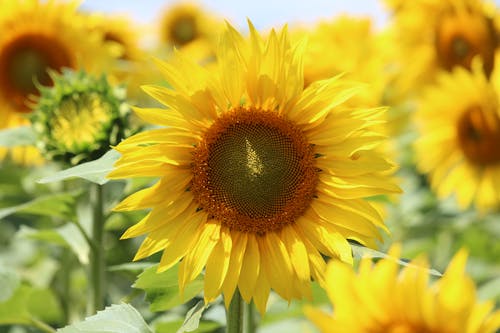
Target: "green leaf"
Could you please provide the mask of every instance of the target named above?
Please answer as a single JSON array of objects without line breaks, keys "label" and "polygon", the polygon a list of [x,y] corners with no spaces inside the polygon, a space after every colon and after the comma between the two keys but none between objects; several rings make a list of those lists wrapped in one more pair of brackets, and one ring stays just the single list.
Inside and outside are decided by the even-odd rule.
[{"label": "green leaf", "polygon": [[38,181],[40,183],[47,183],[60,181],[72,178],[82,178],[97,184],[103,185],[109,181],[106,176],[113,168],[115,161],[119,158],[120,154],[114,150],[110,150],[99,159],[81,164],[58,172],[53,175],[43,178]]},{"label": "green leaf", "polygon": [[489,281],[481,286],[478,290],[478,298],[485,301],[488,300],[492,300],[498,302],[500,299],[500,277],[497,278],[490,281]]},{"label": "green leaf", "polygon": [[139,275],[132,287],[145,290],[146,294],[146,299],[151,303],[150,310],[154,312],[167,310],[179,305],[183,304],[197,295],[202,291],[204,283],[203,284],[203,279],[200,275],[193,281],[185,286],[183,296],[181,299],[178,282],[178,264],[163,273],[157,273],[158,265],[154,265]]},{"label": "green leaf", "polygon": [[204,304],[204,301],[199,301],[196,305],[191,308],[187,313],[184,321],[181,327],[177,331],[177,333],[191,332],[195,330],[199,327],[201,317],[203,313],[209,306],[209,304]]},{"label": "green leaf", "polygon": [[[155,333],[169,333],[176,332],[183,324],[185,320],[174,320],[176,321],[162,322],[156,323],[155,328]],[[222,327],[221,324],[214,321],[201,321],[196,329],[196,333],[210,333],[215,331]]]},{"label": "green leaf", "polygon": [[5,147],[28,146],[36,144],[36,136],[31,126],[21,126],[19,127],[5,129],[0,131],[0,146]]},{"label": "green leaf", "polygon": [[31,291],[30,286],[22,285],[18,288],[17,288],[10,298],[3,302],[0,302],[0,325],[17,324],[30,324],[30,315],[28,311],[28,302]]},{"label": "green leaf", "polygon": [[61,246],[67,246],[67,244],[60,234],[59,235],[55,229],[39,229],[33,228],[23,225],[21,225],[19,230],[16,234],[17,237],[27,238],[44,242],[55,244]]},{"label": "green leaf", "polygon": [[72,215],[72,206],[75,200],[74,196],[76,192],[69,192],[65,193],[44,195],[22,204],[11,207],[0,209],[0,219],[15,213],[24,213],[45,216],[59,217],[63,218]]},{"label": "green leaf", "polygon": [[56,331],[62,333],[153,333],[140,314],[134,307],[128,304],[123,303],[119,305],[112,305],[104,310],[99,312],[95,315],[87,318],[82,322],[67,326]]},{"label": "green leaf", "polygon": [[55,295],[51,289],[32,288],[28,301],[27,306],[29,314],[30,312],[31,317],[35,317],[45,322],[53,323],[57,323],[61,322],[63,316],[61,307]]},{"label": "green leaf", "polygon": [[[382,258],[396,261],[399,265],[419,268],[420,270],[425,268],[415,265],[408,261],[404,259],[393,257],[385,253],[378,251],[359,245],[352,243],[350,243],[353,252],[353,256],[360,259],[364,257],[373,258]],[[432,269],[425,269],[430,274],[439,277],[443,276],[438,270],[430,268]]]},{"label": "green leaf", "polygon": [[145,262],[129,262],[131,263],[127,263],[110,266],[108,267],[108,271],[113,271],[111,272],[120,271],[126,271],[135,272],[139,273],[152,266],[153,264]]},{"label": "green leaf", "polygon": [[36,229],[22,225],[17,233],[17,237],[23,237],[46,242],[70,248],[76,255],[82,264],[87,264],[90,250],[89,245],[79,229],[72,223],[66,223],[65,225],[52,229]]},{"label": "green leaf", "polygon": [[6,301],[11,298],[13,294],[19,285],[20,282],[19,277],[15,272],[4,267],[0,267],[0,302]]},{"label": "green leaf", "polygon": [[62,312],[59,304],[54,294],[50,289],[36,288],[25,285],[20,285],[9,299],[3,302],[0,302],[0,325],[13,324],[24,324],[28,325],[32,323],[32,319],[35,318],[48,322],[59,322],[62,318]]},{"label": "green leaf", "polygon": [[82,264],[87,264],[89,261],[89,257],[90,247],[87,241],[80,230],[72,223],[69,223],[57,228],[56,231],[65,241],[77,256],[79,260]]}]

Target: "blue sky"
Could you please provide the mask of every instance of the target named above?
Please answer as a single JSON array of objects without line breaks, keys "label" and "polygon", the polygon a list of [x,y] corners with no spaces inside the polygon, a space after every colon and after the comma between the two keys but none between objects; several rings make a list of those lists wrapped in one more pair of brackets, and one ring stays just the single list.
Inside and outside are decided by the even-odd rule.
[{"label": "blue sky", "polygon": [[[322,18],[329,18],[340,13],[349,13],[373,16],[378,25],[382,25],[386,17],[380,0],[307,0],[303,1],[291,0],[203,0],[193,1],[199,3],[205,8],[229,20],[238,26],[246,26],[246,17],[250,18],[257,28],[268,28],[286,23],[301,22],[307,23]],[[86,10],[127,14],[140,23],[148,23],[157,19],[161,10],[169,5],[179,1],[157,0],[85,0],[82,5]]]}]

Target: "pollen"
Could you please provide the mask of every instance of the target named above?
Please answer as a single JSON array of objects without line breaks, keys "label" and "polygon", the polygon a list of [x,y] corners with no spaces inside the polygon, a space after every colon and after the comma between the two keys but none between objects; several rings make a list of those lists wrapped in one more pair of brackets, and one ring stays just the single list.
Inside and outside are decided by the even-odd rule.
[{"label": "pollen", "polygon": [[315,165],[314,150],[301,130],[292,122],[283,118],[274,112],[250,108],[238,108],[217,119],[206,132],[199,145],[195,148],[192,168],[193,178],[190,189],[199,205],[212,217],[231,229],[249,233],[262,234],[272,231],[276,231],[292,223],[305,212],[314,196],[318,179],[318,170]]}]

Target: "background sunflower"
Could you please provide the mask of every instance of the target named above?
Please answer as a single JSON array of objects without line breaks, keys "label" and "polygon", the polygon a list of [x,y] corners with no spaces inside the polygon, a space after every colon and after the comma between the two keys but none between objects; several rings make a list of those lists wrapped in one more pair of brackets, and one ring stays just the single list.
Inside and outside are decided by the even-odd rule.
[{"label": "background sunflower", "polygon": [[494,333],[500,328],[500,310],[493,311],[494,301],[477,302],[475,284],[465,271],[467,253],[464,249],[455,255],[443,276],[429,286],[430,277],[426,260],[422,258],[415,259],[400,271],[396,260],[400,255],[400,249],[394,248],[389,252],[389,256],[373,265],[370,259],[362,259],[357,275],[345,264],[335,261],[329,264],[326,275],[328,295],[334,307],[334,314],[328,314],[310,307],[306,310],[309,317],[323,333],[330,332],[400,332],[410,333],[431,332],[471,332]]},{"label": "background sunflower", "polygon": [[[85,17],[77,12],[77,2],[73,1],[64,3],[51,0],[43,2],[31,0],[2,0],[0,4],[2,8],[0,15],[0,85],[0,128],[15,127],[30,123],[24,116],[31,111],[27,101],[29,96],[38,94],[35,84],[50,85],[52,81],[46,70],[50,69],[58,71],[65,67],[76,69],[83,68],[92,72],[101,72],[113,58],[110,49],[103,45],[102,35],[96,32],[89,32],[85,25]],[[29,153],[25,152],[13,153],[13,157],[18,156],[26,157],[20,162],[33,163],[40,163],[41,159],[34,149],[28,148]],[[25,148],[14,148],[19,151]]]},{"label": "background sunflower", "polygon": [[460,206],[464,209],[473,203],[481,210],[499,208],[500,200],[500,163],[500,151],[498,144],[500,137],[500,117],[498,81],[498,70],[493,75],[493,82],[489,82],[479,63],[473,72],[457,69],[452,74],[443,74],[438,80],[438,84],[428,89],[417,112],[416,117],[421,135],[416,144],[417,164],[421,171],[430,173],[431,184],[441,198],[454,193]]}]

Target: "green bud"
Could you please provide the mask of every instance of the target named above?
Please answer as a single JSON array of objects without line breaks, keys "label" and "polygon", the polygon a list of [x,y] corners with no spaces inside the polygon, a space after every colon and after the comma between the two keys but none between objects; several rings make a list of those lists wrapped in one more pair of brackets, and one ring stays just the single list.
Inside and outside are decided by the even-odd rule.
[{"label": "green bud", "polygon": [[113,87],[109,84],[105,75],[94,77],[82,71],[76,72],[65,68],[61,74],[54,71],[49,73],[54,85],[50,87],[37,86],[41,95],[33,106],[34,110],[31,115],[32,126],[37,136],[37,146],[48,160],[60,161],[73,165],[97,159],[109,150],[111,146],[118,144],[128,134],[128,117],[130,113],[130,109],[125,100],[126,96],[125,87],[121,86]]}]

